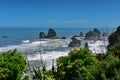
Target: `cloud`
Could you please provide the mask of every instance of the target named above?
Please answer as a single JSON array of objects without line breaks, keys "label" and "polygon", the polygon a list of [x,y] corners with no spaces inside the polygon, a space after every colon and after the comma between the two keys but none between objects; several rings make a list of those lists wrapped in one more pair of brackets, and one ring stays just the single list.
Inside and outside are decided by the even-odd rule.
[{"label": "cloud", "polygon": [[87,20],[71,20],[69,21],[64,21],[64,23],[70,23],[68,24],[79,23],[86,23],[91,21]]},{"label": "cloud", "polygon": [[91,21],[89,20],[73,20],[63,21],[53,20],[49,20],[48,23],[55,24],[69,24],[82,23],[87,23]]},{"label": "cloud", "polygon": [[56,24],[60,23],[60,21],[54,20],[49,20],[48,23]]}]

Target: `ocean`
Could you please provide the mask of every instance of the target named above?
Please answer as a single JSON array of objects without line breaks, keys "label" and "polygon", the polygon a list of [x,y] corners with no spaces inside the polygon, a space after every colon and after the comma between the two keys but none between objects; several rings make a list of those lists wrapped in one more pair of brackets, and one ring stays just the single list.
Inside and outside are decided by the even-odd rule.
[{"label": "ocean", "polygon": [[[49,28],[32,28],[24,27],[22,28],[13,27],[9,28],[0,28],[0,53],[5,51],[12,50],[16,48],[19,51],[25,56],[27,51],[27,60],[29,64],[33,67],[34,66],[41,66],[41,58],[42,56],[42,60],[47,67],[47,69],[49,69],[51,68],[52,60],[56,60],[58,57],[62,56],[66,56],[70,52],[71,48],[68,47],[69,42],[71,41],[70,37],[74,35],[79,35],[81,31],[82,32],[85,34],[87,32],[91,30],[93,30],[93,28],[54,28],[54,29],[56,32],[58,37],[66,37],[66,39],[50,39],[40,40],[39,37],[39,33],[41,32],[45,32],[47,34]],[[102,42],[99,41],[94,44],[90,44],[90,49],[93,50],[93,46],[95,46],[95,44],[100,44],[100,46]],[[105,32],[106,30],[106,28],[101,28],[103,27],[99,28],[98,28],[101,32]],[[116,29],[114,28],[109,28],[108,31],[110,33],[114,31]],[[81,42],[83,42],[82,46],[84,46],[84,40]],[[100,51],[97,49],[96,49],[96,50]],[[106,44],[107,46],[107,43]],[[97,48],[97,45],[96,46]]]},{"label": "ocean", "polygon": [[[4,27],[0,28],[0,47],[5,46],[13,45],[17,45],[22,44],[22,41],[26,40],[35,41],[39,39],[39,33],[41,32],[45,32],[47,34],[49,28],[26,28],[22,27],[24,28],[18,28],[14,27],[10,28],[12,27],[8,28],[2,28]],[[72,36],[78,34],[80,34],[80,32],[86,33],[87,32],[93,29],[94,28],[54,28],[57,33],[58,36],[61,37],[67,37]],[[106,31],[106,28],[98,28],[101,32]],[[108,32],[111,33],[114,29],[115,28],[109,28]],[[9,38],[3,38],[3,36],[7,36]]]}]

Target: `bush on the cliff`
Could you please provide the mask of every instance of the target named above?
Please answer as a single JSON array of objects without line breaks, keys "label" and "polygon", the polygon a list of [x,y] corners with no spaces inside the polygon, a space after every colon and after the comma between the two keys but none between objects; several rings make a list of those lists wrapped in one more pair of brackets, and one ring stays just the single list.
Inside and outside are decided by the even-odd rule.
[{"label": "bush on the cliff", "polygon": [[27,69],[26,65],[26,61],[25,58],[20,54],[22,53],[19,53],[16,49],[12,51],[3,52],[0,56],[0,80],[20,80],[22,76],[22,72],[26,70]]},{"label": "bush on the cliff", "polygon": [[114,31],[111,35],[110,33],[110,36],[108,37],[109,43],[108,47],[113,46],[115,44],[120,43],[120,26],[118,26],[118,27],[115,32]]}]

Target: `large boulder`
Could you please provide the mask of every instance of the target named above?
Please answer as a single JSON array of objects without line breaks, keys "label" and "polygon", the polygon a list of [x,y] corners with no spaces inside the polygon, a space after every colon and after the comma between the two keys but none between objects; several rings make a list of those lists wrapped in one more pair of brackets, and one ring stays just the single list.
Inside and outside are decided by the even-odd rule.
[{"label": "large boulder", "polygon": [[81,43],[81,41],[74,37],[70,38],[73,40],[69,43],[68,47],[80,47]]},{"label": "large boulder", "polygon": [[88,40],[97,40],[101,39],[101,33],[98,29],[94,28],[96,29],[93,29],[93,31],[90,31],[85,34],[85,39]]},{"label": "large boulder", "polygon": [[84,35],[81,31],[79,36],[81,37],[84,37]]},{"label": "large boulder", "polygon": [[102,35],[104,37],[108,37],[108,33],[107,32],[103,32]]},{"label": "large boulder", "polygon": [[46,38],[47,37],[45,33],[44,32],[40,32],[40,34],[39,38]]},{"label": "large boulder", "polygon": [[101,32],[96,28],[94,28],[93,31],[94,32],[97,34],[99,40],[100,38],[101,40]]},{"label": "large boulder", "polygon": [[47,35],[47,38],[57,38],[57,35],[54,29],[50,28]]},{"label": "large boulder", "polygon": [[61,37],[61,39],[66,39],[66,37]]}]

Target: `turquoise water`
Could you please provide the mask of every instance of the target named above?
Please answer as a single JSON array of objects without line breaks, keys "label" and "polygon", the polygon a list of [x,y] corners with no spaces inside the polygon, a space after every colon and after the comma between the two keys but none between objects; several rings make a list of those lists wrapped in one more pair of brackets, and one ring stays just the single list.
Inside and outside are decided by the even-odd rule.
[{"label": "turquoise water", "polygon": [[[10,28],[0,28],[0,47],[3,46],[13,45],[17,45],[22,44],[22,40],[26,40],[35,41],[39,39],[39,32],[45,32],[47,34],[49,28],[17,28],[14,27]],[[54,28],[58,36],[59,37],[63,37],[63,36],[67,37],[72,36],[76,34],[80,34],[78,33],[83,32],[84,34],[89,31],[93,29],[94,28]],[[106,30],[106,28],[98,28],[101,32],[105,32]],[[112,28],[109,28],[108,32],[110,33],[114,30],[116,29]],[[2,36],[8,36],[7,38],[3,38]]]}]

